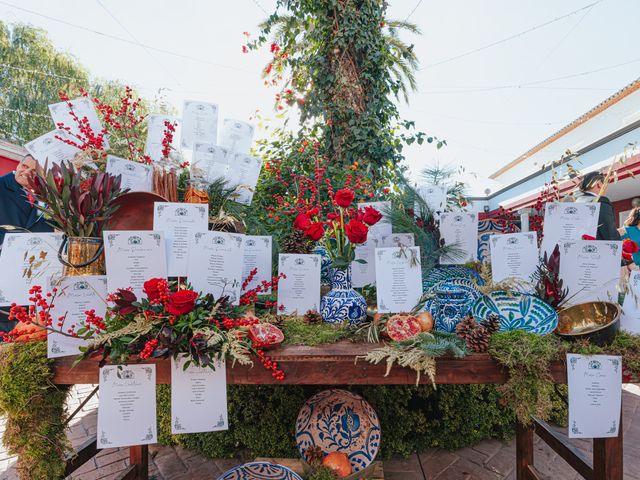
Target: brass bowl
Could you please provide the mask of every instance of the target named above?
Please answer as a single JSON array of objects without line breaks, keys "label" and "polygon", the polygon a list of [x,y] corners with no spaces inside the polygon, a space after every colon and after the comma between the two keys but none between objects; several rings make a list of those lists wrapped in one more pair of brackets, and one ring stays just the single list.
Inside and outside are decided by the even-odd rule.
[{"label": "brass bowl", "polygon": [[167,202],[165,198],[156,194],[148,192],[131,192],[121,195],[115,202],[118,208],[109,221],[108,226],[108,230],[153,230],[154,206],[154,202]]},{"label": "brass bowl", "polygon": [[609,343],[617,333],[620,327],[619,321],[621,310],[620,305],[609,302],[597,301],[573,305],[558,312],[558,325],[555,332],[563,338],[571,340],[586,339],[598,345],[603,345]]}]

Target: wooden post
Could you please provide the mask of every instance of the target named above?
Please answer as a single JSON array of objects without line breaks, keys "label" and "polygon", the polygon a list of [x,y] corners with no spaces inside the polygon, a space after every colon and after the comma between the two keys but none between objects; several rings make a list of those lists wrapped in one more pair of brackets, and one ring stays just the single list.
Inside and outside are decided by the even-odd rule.
[{"label": "wooden post", "polygon": [[593,439],[593,462],[594,480],[623,480],[623,434],[622,411],[621,412],[618,437]]},{"label": "wooden post", "polygon": [[149,476],[148,465],[148,445],[138,445],[136,446],[131,446],[129,456],[130,454],[130,464],[136,467],[136,480],[148,480]]},{"label": "wooden post", "polygon": [[517,421],[516,428],[516,478],[519,480],[525,480],[529,478],[529,465],[533,466],[534,460],[534,446],[533,442],[534,438],[534,426],[532,425],[528,427]]}]

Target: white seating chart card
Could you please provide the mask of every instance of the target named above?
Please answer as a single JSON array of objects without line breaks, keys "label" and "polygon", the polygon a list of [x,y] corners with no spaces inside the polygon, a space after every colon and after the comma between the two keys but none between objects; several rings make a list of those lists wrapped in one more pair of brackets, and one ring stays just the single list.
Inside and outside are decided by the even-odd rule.
[{"label": "white seating chart card", "polygon": [[582,240],[582,236],[585,235],[596,237],[600,204],[596,203],[554,202],[549,202],[545,206],[543,233],[540,255],[543,256],[545,252],[550,256],[556,245],[562,246],[562,244],[569,241]]},{"label": "white seating chart card", "polygon": [[580,240],[573,242],[564,242],[560,249],[560,270],[559,275],[563,282],[563,286],[568,289],[567,304],[575,304],[592,301],[606,301],[617,303],[619,286],[622,245],[621,241],[590,241]]},{"label": "white seating chart card", "polygon": [[569,438],[605,438],[618,436],[621,407],[622,373],[622,361],[620,356],[597,355],[591,356],[572,354],[567,354],[567,365],[569,404]]},{"label": "white seating chart card", "polygon": [[233,198],[234,201],[245,205],[250,205],[252,201],[253,196],[259,177],[263,163],[261,159],[244,153],[234,153],[229,160],[229,166],[226,177],[228,187],[236,187]]},{"label": "white seating chart card", "polygon": [[225,179],[227,175],[229,159],[229,149],[211,144],[196,142],[194,146],[190,171],[191,181],[202,186],[212,183],[217,179],[221,178]]},{"label": "white seating chart card", "polygon": [[421,198],[433,212],[444,212],[446,206],[447,194],[447,186],[443,185],[424,185],[416,188],[416,191]]},{"label": "white seating chart card", "polygon": [[195,291],[212,294],[216,299],[226,295],[232,305],[239,305],[241,291],[244,251],[244,235],[232,233],[212,231],[192,233],[188,260],[187,277]]},{"label": "white seating chart card", "polygon": [[[53,287],[57,288],[57,294],[50,312],[55,328],[59,318],[64,316],[63,324],[60,330],[66,332],[71,329],[76,332],[86,324],[86,311],[94,310],[96,316],[104,318],[106,312],[107,282],[106,276],[74,276],[70,277],[62,277],[56,281],[49,282],[47,292],[52,292]],[[81,354],[79,347],[86,345],[87,341],[81,338],[74,338],[50,331],[47,336],[48,358],[54,358]]]},{"label": "white seating chart card", "polygon": [[113,176],[121,175],[121,189],[128,189],[132,192],[152,192],[153,167],[139,162],[135,162],[111,155],[107,155],[107,159],[106,172]]},{"label": "white seating chart card", "polygon": [[286,278],[280,278],[278,288],[278,308],[283,307],[282,313],[303,315],[310,310],[319,311],[320,301],[321,273],[321,256],[314,254],[279,254],[279,273],[284,274]]},{"label": "white seating chart card", "polygon": [[62,235],[54,233],[6,233],[0,253],[0,306],[9,306],[13,303],[24,306],[29,304],[29,290],[34,285],[45,287],[48,280],[53,277],[59,277],[62,273],[62,266],[57,257],[58,250],[62,240]]},{"label": "white seating chart card", "polygon": [[620,321],[621,329],[631,333],[640,334],[640,270],[633,270],[630,275],[628,287],[628,291],[625,296],[622,308],[622,313]]},{"label": "white seating chart card", "polygon": [[[81,132],[78,123],[73,117],[74,114],[80,122],[85,118],[88,120],[90,128],[96,136],[100,133],[103,127],[98,117],[92,101],[89,97],[81,97],[76,99],[68,101],[64,101],[49,105],[49,111],[56,127],[59,127],[58,123],[63,123],[65,127],[70,128],[70,132],[83,138],[85,137]],[[104,138],[104,149],[108,151],[109,147],[108,139],[105,134]]]},{"label": "white seating chart card", "polygon": [[[360,288],[369,285],[375,285],[376,281],[375,258],[375,249],[380,246],[381,238],[369,235],[367,241],[360,245],[356,245],[355,250],[355,261],[351,262],[352,274],[352,283],[353,287]],[[367,263],[358,262],[357,260],[362,260]]]},{"label": "white seating chart card", "polygon": [[375,265],[377,300],[378,313],[390,313],[409,312],[415,307],[422,295],[422,274],[420,262],[420,247],[394,247],[392,248],[376,248],[375,253]]},{"label": "white seating chart card", "polygon": [[[162,151],[163,147],[162,143],[166,127],[165,122],[169,122],[172,124],[177,124],[178,120],[174,117],[165,115],[154,114],[147,117],[147,137],[145,145],[145,154],[149,156],[154,162],[160,162],[163,158]],[[174,143],[176,136],[174,133]]]},{"label": "white seating chart card", "polygon": [[[246,285],[245,292],[254,289],[264,281],[270,282],[272,278],[272,236],[251,236],[247,235],[244,240],[244,247],[243,270],[242,277],[243,283],[249,277],[251,270],[256,269],[256,273],[251,281]],[[261,294],[271,294],[271,288],[268,289]]]},{"label": "white seating chart card", "polygon": [[187,149],[192,149],[196,142],[216,144],[217,138],[218,114],[218,105],[206,102],[190,100],[185,100],[183,104],[182,126],[181,133],[181,147]]},{"label": "white seating chart card", "polygon": [[380,240],[379,248],[392,247],[404,246],[406,247],[415,246],[415,242],[414,235],[410,233],[396,233],[398,234],[383,235]]},{"label": "white seating chart card", "polygon": [[363,209],[367,207],[372,207],[378,211],[382,216],[379,222],[369,228],[368,238],[375,237],[381,237],[384,235],[390,235],[392,232],[392,226],[385,212],[387,212],[391,206],[391,203],[387,201],[379,201],[377,202],[365,202],[357,204],[358,209]]},{"label": "white seating chart card", "polygon": [[502,234],[495,234],[491,236],[489,242],[491,254],[491,267],[492,278],[495,283],[511,278],[523,280],[528,282],[532,280],[532,276],[536,270],[539,262],[539,257],[536,232],[526,232],[522,233]]},{"label": "white seating chart card", "polygon": [[252,145],[255,128],[254,126],[246,122],[232,119],[224,119],[220,137],[218,144],[227,148],[233,152],[248,154]]},{"label": "white seating chart card", "polygon": [[189,245],[192,237],[196,232],[208,230],[208,204],[173,203],[165,202],[154,202],[154,230],[163,232],[166,245],[167,265],[167,276],[187,276]]},{"label": "white seating chart card", "polygon": [[215,370],[208,367],[201,367],[190,364],[185,371],[184,368],[187,357],[171,358],[171,416],[172,434],[182,434],[228,430],[227,390],[226,365],[224,361],[216,361]]},{"label": "white seating chart card", "polygon": [[53,164],[60,164],[63,162],[72,160],[76,154],[80,152],[80,149],[73,145],[66,143],[62,140],[74,141],[73,137],[67,132],[63,130],[57,129],[44,134],[29,142],[25,146],[26,150],[35,158],[42,167],[49,167]]},{"label": "white seating chart card", "polygon": [[132,288],[133,292],[139,299],[143,297],[143,283],[152,278],[167,278],[167,273],[164,232],[150,231],[103,231],[108,291],[113,293],[118,289]]},{"label": "white seating chart card", "polygon": [[449,212],[440,214],[440,227],[441,237],[447,245],[455,247],[459,254],[443,256],[439,259],[441,264],[463,264],[468,262],[477,260],[478,240],[478,217],[477,213],[463,212]]},{"label": "white seating chart card", "polygon": [[99,379],[99,399],[97,429],[97,448],[101,449],[157,443],[156,406],[156,366],[152,364],[137,364],[133,365],[111,365],[100,368]]}]

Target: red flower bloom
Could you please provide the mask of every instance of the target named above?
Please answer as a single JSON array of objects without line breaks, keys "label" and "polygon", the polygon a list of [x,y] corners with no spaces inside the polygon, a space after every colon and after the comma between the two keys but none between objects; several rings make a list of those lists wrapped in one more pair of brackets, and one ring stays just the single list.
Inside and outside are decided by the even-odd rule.
[{"label": "red flower bloom", "polygon": [[625,239],[622,244],[623,248],[623,252],[630,254],[633,254],[638,252],[639,248],[638,244],[632,240],[630,239]]},{"label": "red flower bloom", "polygon": [[192,311],[195,306],[195,301],[199,295],[192,290],[180,290],[171,294],[169,297],[166,309],[171,314],[177,316],[186,314]]},{"label": "red flower bloom", "polygon": [[335,212],[329,212],[327,215],[327,219],[331,221],[335,220],[339,218],[339,215]]},{"label": "red flower bloom", "polygon": [[319,215],[319,209],[316,207],[314,207],[306,212],[306,215],[310,218]]},{"label": "red flower bloom", "polygon": [[164,283],[166,280],[159,278],[154,278],[147,281],[143,283],[143,291],[147,296],[149,300],[157,300],[163,292],[160,288],[160,282]]},{"label": "red flower bloom", "polygon": [[349,222],[345,227],[347,236],[350,242],[356,244],[360,244],[366,242],[367,238],[368,231],[368,227],[363,223],[359,221],[354,219]]},{"label": "red flower bloom", "polygon": [[354,192],[348,189],[337,190],[334,199],[337,205],[343,208],[348,208],[354,199]]},{"label": "red flower bloom", "polygon": [[308,216],[300,212],[294,221],[294,228],[304,231],[311,225],[311,222]]},{"label": "red flower bloom", "polygon": [[324,234],[324,228],[322,222],[315,222],[310,224],[310,225],[305,232],[305,236],[317,242]]},{"label": "red flower bloom", "polygon": [[139,309],[131,304],[137,301],[137,297],[132,291],[124,289],[118,289],[115,294],[112,298],[115,304],[114,310],[121,315],[127,315],[135,312]]},{"label": "red flower bloom", "polygon": [[582,240],[587,240],[589,241],[596,240],[596,237],[595,237],[585,234],[582,235]]},{"label": "red flower bloom", "polygon": [[382,215],[374,208],[370,206],[366,206],[364,210],[363,222],[371,226],[375,224],[382,219]]}]

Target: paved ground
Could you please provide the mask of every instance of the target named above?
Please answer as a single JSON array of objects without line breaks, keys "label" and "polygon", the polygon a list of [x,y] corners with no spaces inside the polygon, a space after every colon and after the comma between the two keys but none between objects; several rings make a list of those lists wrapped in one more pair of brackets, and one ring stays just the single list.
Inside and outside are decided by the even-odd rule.
[{"label": "paved ground", "polygon": [[[419,455],[413,455],[407,459],[394,459],[384,462],[385,480],[480,480],[515,479],[515,441],[506,444],[489,439],[472,448],[467,448],[451,452],[435,449]],[[216,479],[218,475],[241,462],[237,460],[209,460],[178,447],[153,446],[150,450],[150,472],[158,480]],[[624,455],[626,480],[640,480],[640,387],[628,385],[623,395],[624,423]],[[74,474],[70,480],[110,480],[127,467],[128,453],[127,449],[108,449],[103,451]],[[536,437],[536,468],[550,480],[572,480],[581,478],[561,459]],[[81,414],[70,426],[69,437],[75,447],[95,433],[97,399],[93,398],[84,408]],[[17,480],[13,467],[14,461],[0,445],[0,480]],[[72,412],[93,388],[89,386],[80,386],[73,393],[69,407]],[[586,451],[591,451],[591,442],[578,440],[575,445]],[[4,431],[4,422],[0,420],[0,431]]]}]

